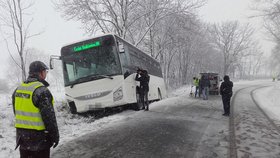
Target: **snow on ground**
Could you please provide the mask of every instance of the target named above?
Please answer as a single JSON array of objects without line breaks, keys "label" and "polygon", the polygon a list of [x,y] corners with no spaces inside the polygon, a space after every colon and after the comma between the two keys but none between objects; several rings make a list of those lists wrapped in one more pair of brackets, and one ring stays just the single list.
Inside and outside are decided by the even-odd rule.
[{"label": "snow on ground", "polygon": [[0,94],[0,140],[1,144],[0,149],[0,157],[2,158],[15,157],[19,157],[18,154],[14,154],[15,142],[15,130],[13,121],[14,119],[13,110],[11,104],[10,106],[11,101],[9,96],[6,95],[8,94]]},{"label": "snow on ground", "polygon": [[[105,126],[109,126],[113,125],[120,120],[127,118],[131,113],[135,113],[135,111],[130,110],[122,112],[122,113],[114,115],[108,117],[104,117],[101,119],[95,120],[93,116],[85,117],[77,115],[73,115],[69,113],[68,109],[64,108],[65,102],[63,98],[64,92],[56,92],[52,94],[57,97],[55,97],[55,107],[57,120],[59,128],[60,138],[60,143],[62,144],[68,141],[83,135],[87,133],[102,129],[104,125]],[[0,147],[0,158],[15,158],[19,157],[19,151],[14,151],[15,145],[15,139],[14,116],[13,111],[11,103],[11,99],[9,94],[0,94],[0,141],[2,145]]]},{"label": "snow on ground", "polygon": [[280,107],[279,103],[280,99],[280,82],[265,81],[263,84],[265,86],[256,86],[243,89],[235,99],[234,113],[235,129],[235,139],[237,150],[237,157],[261,157],[280,158],[280,152],[279,133],[277,130],[253,102],[250,93],[254,92],[253,93],[253,97],[260,106],[270,118],[273,118],[275,123],[279,122],[279,117]]},{"label": "snow on ground", "polygon": [[271,86],[259,89],[257,91],[255,94],[255,98],[258,103],[260,104],[261,108],[265,110],[266,113],[273,119],[280,121],[280,85],[280,81],[276,82],[275,82],[273,86]]},{"label": "snow on ground", "polygon": [[[70,140],[78,137],[90,132],[94,131],[99,130],[105,127],[112,126],[118,122],[125,119],[130,115],[135,113],[135,111],[129,110],[110,116],[106,117],[96,120],[92,117],[84,117],[77,115],[71,115],[65,107],[64,94],[63,90],[59,89],[51,90],[55,98],[55,105],[56,113],[60,134],[60,143],[64,143]],[[0,141],[2,145],[0,147],[0,158],[14,158],[19,157],[19,151],[14,151],[15,143],[15,129],[13,124],[14,120],[14,116],[11,103],[10,92],[5,94],[0,94]],[[262,91],[257,91],[258,98],[262,101],[259,103],[266,104],[265,109],[272,109],[271,115],[279,117],[280,107],[279,105],[280,99],[280,82],[276,82],[274,87],[268,88]],[[192,87],[188,85],[180,88],[169,93],[169,98],[164,100],[160,102],[156,102],[150,105],[156,108],[169,108],[166,105],[183,102],[185,103],[190,102],[194,100],[184,96],[190,93]],[[235,86],[241,85],[245,85],[256,84],[256,82],[248,81],[237,81],[239,82],[234,82]]]},{"label": "snow on ground", "polygon": [[195,87],[188,85],[184,85],[186,86],[183,86],[175,90],[168,90],[168,97],[182,96],[187,94],[191,94],[189,93],[192,92],[194,93],[195,89]]}]

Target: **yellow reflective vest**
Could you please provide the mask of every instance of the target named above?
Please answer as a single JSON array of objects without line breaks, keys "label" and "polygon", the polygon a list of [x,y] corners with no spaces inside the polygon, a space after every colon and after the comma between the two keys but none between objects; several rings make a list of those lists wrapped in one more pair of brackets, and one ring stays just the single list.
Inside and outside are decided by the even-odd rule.
[{"label": "yellow reflective vest", "polygon": [[198,87],[199,85],[199,79],[197,79],[193,80],[193,82],[194,86]]},{"label": "yellow reflective vest", "polygon": [[38,88],[42,86],[44,86],[41,82],[35,81],[37,82],[23,83],[17,89],[15,93],[15,126],[16,128],[20,128],[38,130],[45,130],[45,126],[41,116],[40,110],[33,104],[32,98],[34,91]]}]

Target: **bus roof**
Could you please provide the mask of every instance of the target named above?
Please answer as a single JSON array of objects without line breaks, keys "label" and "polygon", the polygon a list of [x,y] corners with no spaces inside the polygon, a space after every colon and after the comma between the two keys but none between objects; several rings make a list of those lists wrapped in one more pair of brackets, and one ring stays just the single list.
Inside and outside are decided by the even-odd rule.
[{"label": "bus roof", "polygon": [[73,42],[63,45],[61,49],[70,45],[72,45],[83,41],[90,40],[96,38],[102,37],[104,36],[111,35],[116,37],[120,39],[125,42],[125,43],[130,45],[131,46],[132,46],[138,50],[139,51],[143,53],[143,54],[156,62],[158,62],[157,60],[145,53],[137,47],[132,44],[124,39],[123,39],[117,35],[116,35],[112,33],[107,33],[99,35],[93,37],[84,39],[77,41]]},{"label": "bus roof", "polygon": [[220,75],[217,73],[199,73],[202,75]]},{"label": "bus roof", "polygon": [[66,44],[63,45],[62,48],[67,46],[71,45],[84,41],[90,40],[96,38],[102,37],[108,35],[116,36],[112,33],[105,33],[107,34],[103,34],[88,38],[82,39],[78,41],[73,42]]}]

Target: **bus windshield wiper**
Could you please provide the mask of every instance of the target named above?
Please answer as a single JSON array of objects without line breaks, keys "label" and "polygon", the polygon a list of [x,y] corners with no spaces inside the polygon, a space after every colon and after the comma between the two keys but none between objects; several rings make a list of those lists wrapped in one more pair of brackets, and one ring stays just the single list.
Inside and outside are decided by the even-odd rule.
[{"label": "bus windshield wiper", "polygon": [[81,83],[81,81],[89,77],[87,75],[86,77],[82,77],[78,79],[75,80],[70,86],[70,88],[73,88],[74,85]]},{"label": "bus windshield wiper", "polygon": [[92,79],[96,78],[101,77],[112,79],[115,79],[112,77],[107,75],[103,75],[94,74],[92,75],[87,76],[83,77],[82,77],[76,80],[71,84],[70,88],[73,88],[73,86],[79,83],[83,80],[88,79]]},{"label": "bus windshield wiper", "polygon": [[96,76],[100,76],[105,78],[114,79],[113,77],[106,75],[98,75]]},{"label": "bus windshield wiper", "polygon": [[93,79],[102,77],[105,78],[114,79],[114,78],[108,75],[107,75],[94,74],[84,77],[87,78]]}]

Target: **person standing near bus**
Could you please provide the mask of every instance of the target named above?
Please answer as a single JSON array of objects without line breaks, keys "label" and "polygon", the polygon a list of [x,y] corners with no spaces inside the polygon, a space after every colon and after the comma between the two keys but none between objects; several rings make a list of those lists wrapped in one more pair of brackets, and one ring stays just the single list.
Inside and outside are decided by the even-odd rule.
[{"label": "person standing near bus", "polygon": [[[141,103],[142,103],[145,110],[146,111],[150,110],[149,109],[149,103],[148,96],[149,88],[149,84],[150,76],[148,74],[147,70],[144,70],[138,69],[137,72],[135,79],[135,80],[140,82],[140,87],[139,91],[140,93],[140,97]],[[140,78],[139,76],[140,74]]]},{"label": "person standing near bus", "polygon": [[208,100],[209,91],[210,85],[210,81],[208,77],[204,75],[201,77],[200,83],[199,81],[200,85],[201,89],[202,87],[202,92],[203,100]]},{"label": "person standing near bus", "polygon": [[225,75],[224,78],[224,82],[222,82],[220,89],[220,94],[222,95],[222,99],[223,103],[224,113],[223,115],[225,116],[229,116],[230,114],[230,100],[232,96],[233,91],[232,93],[233,82],[231,81],[230,80],[229,76]]},{"label": "person standing near bus", "polygon": [[13,108],[15,116],[16,140],[16,150],[20,145],[20,158],[28,158],[30,157],[35,158],[50,158],[50,149],[51,147],[55,148],[59,142],[59,133],[54,109],[53,104],[53,97],[51,93],[48,89],[49,84],[45,80],[47,73],[48,68],[43,62],[39,61],[35,61],[30,64],[29,69],[29,75],[26,81],[25,81],[19,86],[17,88],[13,94],[12,97]]}]

